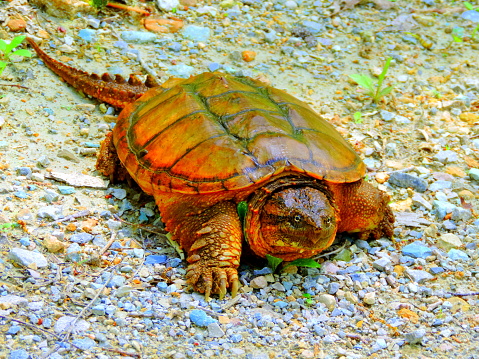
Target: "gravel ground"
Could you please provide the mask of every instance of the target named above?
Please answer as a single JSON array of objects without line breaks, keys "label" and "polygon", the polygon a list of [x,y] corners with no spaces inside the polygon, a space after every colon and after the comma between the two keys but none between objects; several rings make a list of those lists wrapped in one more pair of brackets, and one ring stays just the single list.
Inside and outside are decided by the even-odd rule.
[{"label": "gravel ground", "polygon": [[[189,291],[184,281],[185,263],[164,234],[153,199],[128,185],[110,185],[94,170],[95,154],[104,134],[114,125],[116,110],[76,93],[35,58],[14,59],[1,76],[0,133],[0,358],[194,358],[221,357],[257,359],[270,358],[479,358],[479,101],[479,36],[471,36],[479,21],[479,12],[466,9],[461,2],[436,0],[388,1],[226,0],[221,2],[209,1],[139,3],[144,8],[159,6],[157,18],[168,19],[166,33],[155,33],[156,20],[142,21],[139,14],[109,8],[96,14],[84,3],[39,0],[29,3],[16,0],[0,3],[0,38],[12,39],[17,29],[43,40],[42,48],[54,58],[89,72],[123,74],[153,72],[160,80],[217,70],[261,78],[303,100],[333,123],[361,154],[369,169],[369,181],[390,193],[396,217],[395,242],[384,239],[368,242],[341,236],[336,243],[344,249],[320,259],[322,269],[289,267],[275,275],[265,264],[243,264],[240,268],[242,287],[237,297],[205,302],[203,296]],[[353,74],[379,75],[388,56],[393,58],[385,83],[394,86],[394,92],[376,104],[347,76]]]}]

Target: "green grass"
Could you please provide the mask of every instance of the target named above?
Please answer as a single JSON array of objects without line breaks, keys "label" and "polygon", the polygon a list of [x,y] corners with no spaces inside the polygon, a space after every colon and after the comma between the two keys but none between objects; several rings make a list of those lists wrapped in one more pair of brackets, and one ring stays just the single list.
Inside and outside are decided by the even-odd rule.
[{"label": "green grass", "polygon": [[358,85],[367,90],[366,94],[370,96],[376,104],[380,101],[382,97],[386,96],[388,94],[392,91],[394,87],[390,86],[383,88],[383,84],[392,59],[393,58],[389,57],[384,64],[383,69],[380,75],[379,75],[377,83],[374,83],[374,80],[370,76],[363,74],[355,74],[349,75]]},{"label": "green grass", "polygon": [[32,56],[29,50],[24,49],[14,50],[17,47],[23,42],[26,37],[25,35],[15,36],[8,44],[5,40],[0,39],[0,77],[4,70],[9,63],[11,63],[11,56],[31,57]]}]

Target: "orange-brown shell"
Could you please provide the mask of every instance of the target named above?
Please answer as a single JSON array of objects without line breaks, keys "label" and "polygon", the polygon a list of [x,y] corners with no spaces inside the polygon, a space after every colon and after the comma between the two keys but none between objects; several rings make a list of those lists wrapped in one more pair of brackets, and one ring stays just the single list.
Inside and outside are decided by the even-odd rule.
[{"label": "orange-brown shell", "polygon": [[215,73],[204,73],[188,79],[170,79],[163,85],[147,91],[140,99],[126,107],[121,113],[113,134],[114,142],[120,159],[132,176],[145,192],[152,194],[162,191],[186,193],[208,193],[244,189],[285,171],[301,172],[316,178],[338,183],[351,182],[361,179],[365,172],[365,166],[349,144],[330,124],[319,116],[305,103],[282,91],[248,78]]}]

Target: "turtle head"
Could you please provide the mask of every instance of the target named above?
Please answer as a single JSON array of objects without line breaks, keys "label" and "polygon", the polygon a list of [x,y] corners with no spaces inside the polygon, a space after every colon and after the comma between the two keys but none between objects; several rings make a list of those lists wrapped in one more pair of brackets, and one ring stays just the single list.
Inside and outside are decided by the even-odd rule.
[{"label": "turtle head", "polygon": [[[260,227],[259,231],[246,229],[249,244],[258,255],[263,256],[267,254],[287,260],[293,260],[299,258],[307,258],[329,247],[334,240],[337,229],[337,223],[338,213],[331,196],[329,192],[323,189],[306,186],[281,188],[263,199],[263,203],[256,208],[255,221],[251,218]],[[251,224],[247,221],[247,225],[251,228]]]}]

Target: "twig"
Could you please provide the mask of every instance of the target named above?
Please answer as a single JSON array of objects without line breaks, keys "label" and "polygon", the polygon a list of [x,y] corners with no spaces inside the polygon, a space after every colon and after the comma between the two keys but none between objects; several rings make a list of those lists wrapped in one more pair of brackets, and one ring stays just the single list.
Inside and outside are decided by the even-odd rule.
[{"label": "twig", "polygon": [[105,246],[100,250],[98,257],[100,257],[108,250],[115,240],[116,238],[116,232],[112,232],[109,240]]},{"label": "twig", "polygon": [[2,318],[6,320],[13,321],[18,323],[41,331],[60,340],[61,338],[61,337],[49,331],[31,323],[29,323],[16,319],[11,318],[1,315],[0,314],[0,318]]},{"label": "twig", "polygon": [[30,88],[20,85],[16,84],[0,84],[0,86],[7,87],[15,87],[20,88],[27,89],[29,90]]},{"label": "twig", "polygon": [[122,10],[132,11],[147,16],[149,16],[151,13],[138,7],[129,6],[122,4],[108,2],[107,5],[109,7],[116,8]]},{"label": "twig", "polygon": [[342,246],[332,251],[318,255],[314,257],[311,258],[314,260],[316,260],[323,257],[329,256],[333,254],[337,253],[344,249],[346,245],[346,243],[345,242]]},{"label": "twig", "polygon": [[97,290],[97,292],[88,305],[84,307],[81,311],[70,323],[67,328],[68,328],[67,332],[60,338],[60,342],[55,345],[49,352],[44,354],[42,357],[44,359],[48,358],[51,354],[57,351],[59,347],[59,344],[68,341],[68,340],[72,333],[75,328],[75,325],[77,322],[94,303],[99,296],[110,282],[112,280],[116,266],[112,267],[112,272],[109,278],[102,287]]},{"label": "twig", "polygon": [[146,225],[128,222],[129,221],[124,220],[117,215],[113,213],[113,217],[123,223],[132,226],[137,227],[148,232],[160,235],[163,235],[169,233],[165,230],[158,231],[150,229],[146,226]]},{"label": "twig", "polygon": [[83,210],[67,216],[52,223],[55,224],[56,224],[68,221],[72,221],[77,218],[82,217],[84,217],[90,215],[91,212],[88,210]]},{"label": "twig", "polygon": [[469,296],[479,295],[479,292],[462,293],[458,293],[448,292],[446,293],[454,296],[462,297]]}]

